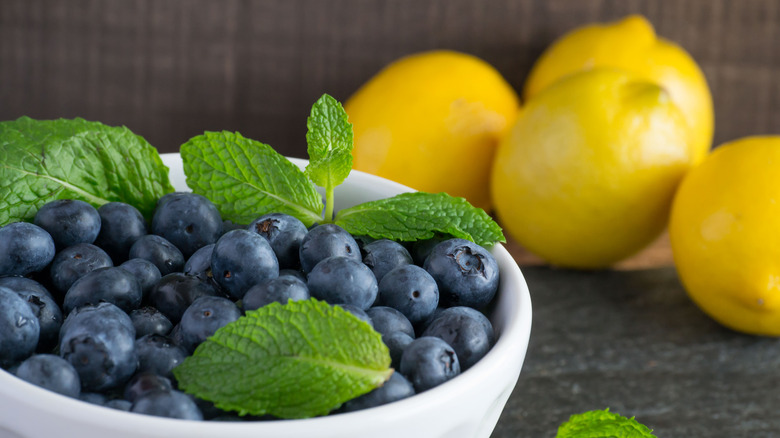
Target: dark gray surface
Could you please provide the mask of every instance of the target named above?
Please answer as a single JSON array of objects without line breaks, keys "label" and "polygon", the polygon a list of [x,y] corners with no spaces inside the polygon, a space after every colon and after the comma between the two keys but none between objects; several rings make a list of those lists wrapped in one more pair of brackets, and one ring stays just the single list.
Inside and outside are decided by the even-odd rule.
[{"label": "dark gray surface", "polygon": [[635,416],[660,438],[687,437],[780,437],[780,344],[774,339],[743,335],[723,328],[705,315],[689,300],[673,268],[631,271],[578,272],[548,268],[522,268],[531,292],[534,316],[530,344],[521,376],[493,434],[493,438],[554,437],[559,424],[575,413],[607,407],[626,416]]}]

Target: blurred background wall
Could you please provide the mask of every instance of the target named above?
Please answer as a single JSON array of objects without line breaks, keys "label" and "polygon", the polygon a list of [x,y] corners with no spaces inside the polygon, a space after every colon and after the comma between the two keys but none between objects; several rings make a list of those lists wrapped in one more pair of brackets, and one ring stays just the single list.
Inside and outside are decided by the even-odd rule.
[{"label": "blurred background wall", "polygon": [[518,91],[535,59],[553,40],[572,28],[591,22],[615,20],[633,12],[643,14],[654,24],[658,33],[687,49],[702,67],[712,90],[715,106],[715,144],[746,135],[780,133],[780,2],[771,0],[268,0],[0,0],[0,121],[26,115],[36,118],[81,117],[114,125],[125,125],[163,151],[176,151],[181,143],[205,130],[236,130],[249,137],[266,142],[288,155],[305,157],[305,124],[311,104],[325,91],[342,101],[386,64],[403,55],[431,49],[444,48],[471,53],[493,64]]}]

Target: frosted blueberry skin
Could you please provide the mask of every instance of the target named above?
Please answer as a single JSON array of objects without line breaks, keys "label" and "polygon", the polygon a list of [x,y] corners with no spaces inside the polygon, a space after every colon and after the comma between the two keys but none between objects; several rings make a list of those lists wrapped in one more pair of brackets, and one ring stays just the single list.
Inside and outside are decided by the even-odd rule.
[{"label": "frosted blueberry skin", "polygon": [[80,278],[96,269],[108,267],[113,267],[113,262],[109,255],[97,246],[91,244],[81,243],[69,247],[59,252],[52,262],[50,270],[52,283],[57,291],[64,295],[73,284]]},{"label": "frosted blueberry skin", "polygon": [[414,338],[403,332],[393,332],[382,336],[382,341],[388,348],[391,358],[391,367],[395,369],[400,369],[400,363],[403,352],[406,348],[414,339]]},{"label": "frosted blueberry skin", "polygon": [[338,306],[342,308],[354,316],[363,321],[367,323],[373,327],[373,323],[371,319],[368,315],[364,310],[353,305],[345,304],[339,304]]},{"label": "frosted blueberry skin", "polygon": [[128,382],[125,387],[123,395],[125,400],[130,402],[134,402],[139,398],[155,391],[171,391],[173,388],[171,381],[166,377],[150,372],[137,372]]},{"label": "frosted blueberry skin", "polygon": [[172,371],[175,367],[182,363],[188,355],[188,352],[169,337],[153,334],[138,337],[135,342],[139,362],[138,369],[138,373],[145,372],[151,373],[171,379],[174,378]]},{"label": "frosted blueberry skin", "polygon": [[0,228],[0,276],[23,276],[43,269],[55,258],[55,243],[51,236],[42,228],[33,224],[22,222],[15,222]]},{"label": "frosted blueberry skin", "polygon": [[374,329],[382,335],[387,335],[396,332],[402,332],[414,338],[415,334],[412,324],[402,313],[395,309],[385,306],[375,306],[365,311],[372,320]]},{"label": "frosted blueberry skin", "polygon": [[242,300],[243,307],[245,311],[254,310],[274,302],[285,304],[289,301],[295,301],[306,300],[310,298],[309,290],[305,282],[296,277],[289,275],[285,275],[254,286],[247,291]]},{"label": "frosted blueberry skin", "polygon": [[481,313],[473,308],[459,306],[446,309],[435,319],[431,323],[424,332],[422,336],[432,336],[440,338],[447,342],[456,352],[460,362],[462,370],[468,369],[486,355],[494,341],[494,332],[491,322]]},{"label": "frosted blueberry skin", "polygon": [[151,262],[144,259],[135,258],[126,261],[118,267],[125,270],[133,275],[141,286],[143,296],[146,297],[154,286],[161,278],[162,276],[158,268]]},{"label": "frosted blueberry skin", "polygon": [[41,294],[36,291],[23,289],[14,291],[25,300],[38,320],[40,328],[40,332],[37,351],[46,351],[56,345],[63,320],[63,315],[60,308],[50,294]]},{"label": "frosted blueberry skin", "polygon": [[180,320],[185,310],[198,298],[204,296],[214,296],[218,295],[217,289],[195,278],[179,272],[175,272],[164,276],[154,286],[150,292],[148,298],[148,303],[157,309],[170,320],[172,324],[177,324]]},{"label": "frosted blueberry skin", "polygon": [[173,325],[167,317],[154,307],[148,306],[132,310],[129,315],[136,331],[136,339],[148,335],[153,334],[165,336],[171,332]]},{"label": "frosted blueberry skin", "polygon": [[358,260],[341,256],[334,256],[322,260],[312,269],[307,278],[309,291],[312,297],[325,301],[331,304],[348,304],[366,310],[375,302],[378,291],[376,279],[368,267]]},{"label": "frosted blueberry skin", "polygon": [[223,235],[217,242],[212,253],[211,265],[213,278],[233,299],[241,299],[253,285],[278,277],[279,269],[277,258],[267,240],[256,233],[245,230],[233,230]]},{"label": "frosted blueberry skin", "polygon": [[86,274],[73,283],[65,295],[63,303],[63,311],[67,314],[76,308],[88,304],[98,305],[101,301],[111,303],[128,313],[140,306],[143,295],[141,286],[137,280],[131,273],[124,269],[116,267],[108,267],[94,270]]},{"label": "frosted blueberry skin", "polygon": [[185,394],[178,391],[172,390],[170,391],[152,391],[136,399],[131,409],[131,412],[149,415],[172,418],[200,421],[203,420],[203,415],[193,400]]},{"label": "frosted blueberry skin", "polygon": [[343,412],[351,412],[379,406],[407,398],[415,394],[414,387],[404,376],[395,371],[388,380],[381,386],[367,393],[344,403],[343,408]]},{"label": "frosted blueberry skin", "polygon": [[61,331],[59,348],[61,357],[71,363],[78,373],[83,389],[87,391],[102,391],[123,385],[135,373],[138,363],[135,347],[135,332],[129,316],[115,305],[108,303],[102,303],[96,306],[84,306],[71,313],[64,323]]},{"label": "frosted blueberry skin", "polygon": [[0,366],[6,367],[25,359],[33,354],[38,344],[40,333],[40,327],[39,322],[27,302],[15,292],[5,287],[0,287]]},{"label": "frosted blueberry skin", "polygon": [[241,316],[241,312],[235,304],[227,298],[210,296],[197,298],[185,311],[180,322],[181,331],[182,345],[188,352],[193,352],[197,346],[211,336],[219,329],[231,322],[235,321]]},{"label": "frosted blueberry skin", "polygon": [[128,204],[120,202],[111,202],[100,206],[97,210],[101,220],[101,229],[94,243],[103,249],[111,256],[115,263],[120,263],[128,259],[128,253],[133,243],[141,237],[147,234],[146,222],[139,210]]},{"label": "frosted blueberry skin", "polygon": [[215,243],[222,234],[223,224],[220,214],[215,205],[204,196],[192,193],[174,193],[164,202],[158,203],[151,222],[152,233],[163,237],[177,247],[185,258],[189,258],[198,249],[206,245]]},{"label": "frosted blueberry skin", "polygon": [[394,308],[404,314],[413,325],[419,324],[431,316],[439,304],[439,290],[436,282],[428,272],[419,266],[409,264],[401,266],[387,273],[379,284],[379,304]]},{"label": "frosted blueberry skin", "polygon": [[184,265],[183,272],[188,275],[196,277],[202,281],[206,282],[210,282],[212,278],[211,263],[212,254],[215,244],[209,244],[200,248],[191,255]]},{"label": "frosted blueberry skin", "polygon": [[84,201],[68,199],[62,199],[46,203],[37,212],[34,219],[34,224],[39,226],[50,234],[55,243],[55,247],[60,250],[78,243],[94,243],[101,229],[101,218],[96,209]]},{"label": "frosted blueberry skin", "polygon": [[131,247],[128,254],[130,259],[139,258],[147,260],[153,263],[158,269],[163,276],[173,272],[181,272],[185,263],[185,258],[181,251],[173,244],[161,236],[149,234],[141,237],[135,241]]},{"label": "frosted blueberry skin", "polygon": [[262,216],[251,223],[247,228],[250,231],[255,232],[267,239],[270,245],[277,257],[280,269],[292,269],[300,266],[299,251],[300,245],[308,231],[304,224],[296,218],[287,214],[277,213],[271,213]]},{"label": "frosted blueberry skin", "polygon": [[407,249],[399,243],[386,239],[381,239],[368,243],[362,247],[363,257],[363,263],[367,265],[374,274],[379,283],[387,273],[399,267],[412,264],[413,260]]},{"label": "frosted blueberry skin", "polygon": [[54,392],[73,398],[78,398],[81,391],[81,384],[77,371],[70,363],[58,356],[50,354],[38,354],[30,357],[20,364],[16,371],[16,376],[25,381]]},{"label": "frosted blueberry skin", "polygon": [[498,266],[494,257],[484,248],[472,242],[462,239],[454,238],[442,242],[434,247],[424,264],[425,270],[429,272],[439,286],[440,300],[445,307],[458,306],[466,306],[474,308],[482,308],[492,301],[497,291],[499,280]]},{"label": "frosted blueberry skin", "polygon": [[305,273],[309,273],[319,262],[329,257],[337,256],[341,256],[349,258],[362,263],[362,258],[358,244],[350,234],[340,227],[334,224],[322,224],[314,227],[307,233],[301,243],[299,251],[299,256],[302,268]]},{"label": "frosted blueberry skin", "polygon": [[422,392],[439,385],[455,377],[460,374],[460,367],[457,355],[452,347],[440,338],[432,337],[422,337],[416,339],[409,344],[404,351],[401,360],[400,371],[412,384],[417,392]]}]

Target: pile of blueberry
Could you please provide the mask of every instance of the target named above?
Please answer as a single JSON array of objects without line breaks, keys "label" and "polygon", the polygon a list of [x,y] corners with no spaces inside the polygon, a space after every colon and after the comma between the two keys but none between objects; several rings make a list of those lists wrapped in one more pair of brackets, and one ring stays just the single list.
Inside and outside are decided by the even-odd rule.
[{"label": "pile of blueberry", "polygon": [[338,305],[372,325],[389,348],[395,373],[382,387],[345,403],[339,411],[354,411],[395,401],[439,385],[470,367],[486,354],[495,339],[491,323],[480,311],[493,300],[499,281],[496,261],[486,249],[462,239],[437,238],[405,245],[389,240],[357,239],[333,223],[308,228],[292,216],[275,213],[264,215],[245,227],[223,220],[214,205],[205,197],[189,193],[171,193],[161,198],[149,225],[135,207],[114,201],[97,209],[82,201],[60,200],[47,203],[37,213],[33,223],[15,222],[0,228],[0,366],[22,379],[67,396],[126,411],[177,418],[236,420],[237,416],[217,410],[212,404],[178,391],[172,371],[206,338],[247,311],[272,303],[315,298]]}]

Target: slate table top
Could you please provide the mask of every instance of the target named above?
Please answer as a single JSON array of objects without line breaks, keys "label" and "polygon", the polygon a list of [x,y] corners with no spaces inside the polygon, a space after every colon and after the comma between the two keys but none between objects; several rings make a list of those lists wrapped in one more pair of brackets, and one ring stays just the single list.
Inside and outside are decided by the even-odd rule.
[{"label": "slate table top", "polygon": [[[493,434],[493,438],[554,437],[558,426],[572,414],[606,407],[623,415],[632,416],[652,429],[659,438],[690,437],[780,437],[780,346],[776,339],[744,335],[722,327],[699,310],[688,297],[672,264],[668,241],[661,240],[652,251],[667,255],[655,258],[652,267],[643,262],[647,255],[641,255],[619,269],[587,272],[520,264],[530,290],[533,306],[533,324],[528,351],[519,380]],[[528,255],[510,245],[510,250],[517,260],[529,261]]]}]

